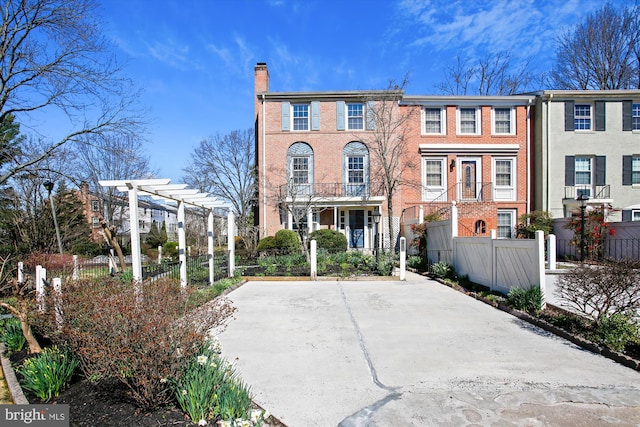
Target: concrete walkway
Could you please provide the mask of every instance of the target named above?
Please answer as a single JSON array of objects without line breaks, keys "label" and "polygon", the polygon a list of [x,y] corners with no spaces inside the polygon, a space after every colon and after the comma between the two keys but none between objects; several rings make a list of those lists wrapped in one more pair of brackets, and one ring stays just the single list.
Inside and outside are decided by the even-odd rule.
[{"label": "concrete walkway", "polygon": [[243,378],[253,389],[255,400],[290,427],[333,426],[603,426],[640,426],[640,373],[583,350],[570,343],[438,283],[410,273],[407,281],[371,282],[249,282],[228,295],[239,311],[220,337],[224,356],[235,361]]}]

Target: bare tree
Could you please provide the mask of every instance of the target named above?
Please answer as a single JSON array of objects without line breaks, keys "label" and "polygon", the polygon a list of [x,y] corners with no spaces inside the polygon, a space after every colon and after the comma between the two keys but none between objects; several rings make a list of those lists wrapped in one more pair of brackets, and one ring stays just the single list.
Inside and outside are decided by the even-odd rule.
[{"label": "bare tree", "polygon": [[[16,156],[4,149],[1,154],[7,162],[0,174],[0,185],[23,171],[37,169],[41,161],[63,146],[86,135],[117,131],[124,133],[135,132],[140,123],[131,109],[135,97],[130,81],[123,76],[117,62],[108,53],[108,47],[99,32],[100,27],[93,16],[96,6],[94,0],[7,0],[0,5],[2,17],[0,29],[0,122],[4,122],[6,117],[13,116],[25,126],[30,116],[50,114],[67,118],[65,135],[54,140],[42,137],[46,143],[37,151]],[[37,127],[31,127],[32,131],[38,133]]]},{"label": "bare tree", "polygon": [[488,54],[473,61],[457,56],[455,64],[446,68],[444,81],[435,86],[441,92],[448,95],[479,95],[483,96],[496,95],[511,95],[528,90],[533,81],[529,60],[516,64],[510,51],[504,51],[493,54]]},{"label": "bare tree", "polygon": [[603,7],[588,15],[585,20],[563,34],[558,38],[555,65],[551,73],[552,82],[556,89],[589,90],[607,90],[640,88],[640,23],[639,19],[640,9],[637,5],[616,8],[610,3],[606,3]]},{"label": "bare tree", "polygon": [[192,154],[188,167],[184,169],[186,174],[185,182],[200,190],[230,203],[235,214],[240,236],[244,238],[249,238],[253,227],[252,214],[256,196],[255,156],[254,129],[234,130],[228,134],[209,137],[201,141]]},{"label": "bare tree", "polygon": [[371,154],[372,176],[377,176],[380,180],[381,189],[386,195],[386,207],[389,224],[389,235],[391,249],[395,248],[396,231],[393,223],[394,213],[393,198],[403,185],[411,184],[406,181],[407,172],[417,167],[416,158],[408,153],[408,128],[417,110],[410,108],[400,109],[399,102],[403,96],[404,90],[409,81],[406,75],[399,85],[392,80],[384,92],[369,95],[365,98],[368,108],[368,128],[373,128],[373,132],[366,132],[362,140],[367,146]]}]

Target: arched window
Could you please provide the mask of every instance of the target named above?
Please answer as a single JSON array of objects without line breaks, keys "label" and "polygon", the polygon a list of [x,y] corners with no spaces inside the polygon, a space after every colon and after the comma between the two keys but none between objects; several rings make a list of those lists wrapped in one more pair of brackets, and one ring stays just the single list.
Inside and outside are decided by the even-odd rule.
[{"label": "arched window", "polygon": [[477,220],[475,223],[475,234],[485,234],[486,232],[486,224],[484,220]]},{"label": "arched window", "polygon": [[358,141],[354,141],[347,144],[343,150],[343,180],[345,188],[345,195],[350,196],[369,196],[369,151],[365,144]]},{"label": "arched window", "polygon": [[295,189],[295,194],[308,194],[311,189],[311,184],[313,184],[313,150],[310,145],[304,142],[296,142],[289,147],[287,154],[287,165],[289,189],[289,195],[292,195],[291,190]]}]

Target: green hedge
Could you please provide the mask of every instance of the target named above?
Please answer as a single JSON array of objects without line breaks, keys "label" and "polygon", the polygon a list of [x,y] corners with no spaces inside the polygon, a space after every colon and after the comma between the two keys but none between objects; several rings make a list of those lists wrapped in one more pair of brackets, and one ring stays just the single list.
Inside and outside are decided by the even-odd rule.
[{"label": "green hedge", "polygon": [[346,237],[343,234],[336,230],[326,229],[322,229],[314,231],[310,234],[309,239],[312,240],[316,240],[318,249],[325,249],[331,251],[346,251],[348,244]]}]

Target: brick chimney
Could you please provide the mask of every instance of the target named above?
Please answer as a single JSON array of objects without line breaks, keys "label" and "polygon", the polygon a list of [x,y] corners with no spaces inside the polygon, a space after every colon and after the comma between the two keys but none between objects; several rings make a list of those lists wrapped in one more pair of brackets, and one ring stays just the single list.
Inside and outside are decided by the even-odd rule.
[{"label": "brick chimney", "polygon": [[268,71],[267,64],[262,62],[256,64],[254,71],[254,89],[256,94],[262,92],[269,92],[269,75]]}]

